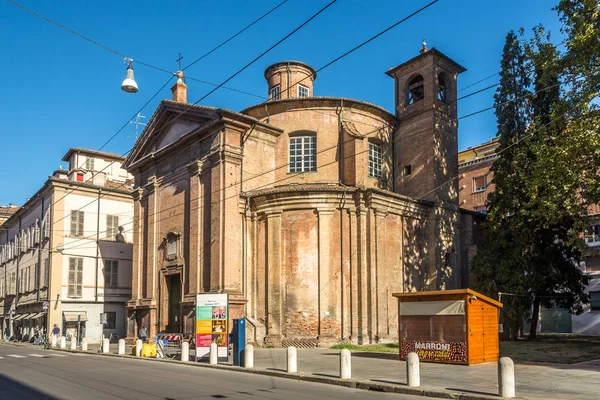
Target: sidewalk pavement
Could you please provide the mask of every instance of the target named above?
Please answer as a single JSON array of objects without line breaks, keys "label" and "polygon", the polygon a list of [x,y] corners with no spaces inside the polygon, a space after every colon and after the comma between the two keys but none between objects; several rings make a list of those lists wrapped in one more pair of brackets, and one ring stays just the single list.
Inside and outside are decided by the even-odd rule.
[{"label": "sidewalk pavement", "polygon": [[[255,349],[255,369],[251,372],[375,390],[392,391],[435,397],[470,399],[483,399],[498,398],[497,362],[468,366],[428,363],[420,362],[421,388],[407,388],[406,362],[398,360],[397,354],[376,353],[352,351],[352,381],[339,380],[339,350],[319,349],[297,349],[298,374],[286,374],[286,349]],[[553,400],[596,400],[600,391],[600,360],[576,364],[515,364],[516,393],[519,398]],[[239,367],[233,367],[231,357],[228,363],[220,363],[219,367],[239,370]],[[110,354],[116,355],[118,347],[115,343],[110,345]],[[88,347],[90,354],[98,353],[98,345]],[[125,354],[131,354],[131,346],[127,346]],[[190,349],[190,359],[193,359],[194,350]],[[201,366],[209,367],[206,363],[197,363]],[[34,346],[26,344],[22,346]]]}]

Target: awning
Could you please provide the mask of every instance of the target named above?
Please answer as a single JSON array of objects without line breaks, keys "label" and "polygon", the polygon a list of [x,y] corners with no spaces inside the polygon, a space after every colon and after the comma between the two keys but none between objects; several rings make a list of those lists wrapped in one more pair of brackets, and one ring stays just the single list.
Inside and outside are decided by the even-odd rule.
[{"label": "awning", "polygon": [[13,321],[17,321],[22,319],[27,315],[29,314],[24,313],[23,314],[19,314],[13,317]]},{"label": "awning", "polygon": [[26,313],[22,318],[22,320],[28,320],[32,317],[31,316],[35,314],[36,313]]},{"label": "awning", "polygon": [[415,316],[419,315],[423,316],[430,315],[464,315],[465,313],[464,300],[460,300],[456,301],[452,300],[453,301],[436,301],[414,302],[404,302],[400,303],[400,317],[405,316]]},{"label": "awning", "polygon": [[65,322],[77,322],[80,316],[80,321],[83,322],[87,321],[87,315],[86,311],[82,311],[78,312],[63,312],[63,314]]},{"label": "awning", "polygon": [[47,313],[45,312],[41,312],[39,313],[35,313],[33,314],[28,318],[33,319],[37,319],[42,317]]}]

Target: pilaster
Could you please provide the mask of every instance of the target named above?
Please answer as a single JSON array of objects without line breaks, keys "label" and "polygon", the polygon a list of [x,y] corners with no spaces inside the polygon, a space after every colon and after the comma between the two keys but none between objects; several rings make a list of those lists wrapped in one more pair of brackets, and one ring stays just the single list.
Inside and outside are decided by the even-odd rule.
[{"label": "pilaster", "polygon": [[281,250],[282,240],[282,214],[281,210],[265,212],[266,219],[267,239],[267,255],[266,259],[267,271],[266,297],[267,305],[267,326],[268,342],[275,344],[281,342],[282,335],[283,313],[283,293],[282,258]]}]

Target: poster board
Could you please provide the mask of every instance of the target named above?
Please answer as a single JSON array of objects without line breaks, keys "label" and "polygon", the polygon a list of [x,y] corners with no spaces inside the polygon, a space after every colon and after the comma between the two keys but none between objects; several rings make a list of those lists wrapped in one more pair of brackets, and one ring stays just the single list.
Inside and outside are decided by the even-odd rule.
[{"label": "poster board", "polygon": [[228,318],[229,307],[228,302],[228,294],[198,294],[196,297],[196,361],[201,360],[208,360],[210,355],[210,346],[213,342],[217,343],[218,349],[218,360],[223,361],[228,361]]}]

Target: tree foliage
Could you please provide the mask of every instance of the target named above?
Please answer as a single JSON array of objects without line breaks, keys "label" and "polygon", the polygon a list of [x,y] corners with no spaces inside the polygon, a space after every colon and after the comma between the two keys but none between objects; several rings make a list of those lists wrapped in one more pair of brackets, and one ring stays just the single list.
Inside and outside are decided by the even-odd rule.
[{"label": "tree foliage", "polygon": [[516,339],[520,321],[533,309],[530,338],[534,338],[540,306],[558,305],[574,313],[581,313],[583,304],[590,300],[584,290],[589,280],[578,267],[587,251],[582,235],[589,223],[588,212],[590,205],[600,201],[598,179],[600,152],[597,100],[600,87],[600,30],[598,2],[586,0],[561,0],[556,8],[563,24],[566,51],[560,52],[542,26],[536,26],[530,39],[521,42],[512,31],[507,34],[501,62],[500,85],[495,96],[495,109],[498,122],[499,157],[493,165],[495,192],[490,195],[485,229],[488,245],[474,258],[473,267],[479,289],[491,295],[501,292],[511,295],[504,298],[503,321],[508,325],[512,339]]}]

